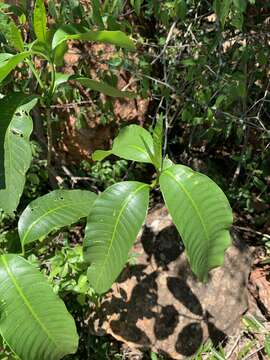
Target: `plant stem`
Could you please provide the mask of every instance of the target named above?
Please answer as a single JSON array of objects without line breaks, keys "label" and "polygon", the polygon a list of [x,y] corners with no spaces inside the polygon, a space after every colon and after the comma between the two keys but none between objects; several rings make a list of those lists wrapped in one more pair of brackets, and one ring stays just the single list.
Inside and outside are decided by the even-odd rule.
[{"label": "plant stem", "polygon": [[50,59],[50,62],[49,62],[52,68],[51,77],[51,83],[49,91],[49,104],[48,104],[50,107],[52,99],[54,93],[55,87],[55,68],[53,63]]},{"label": "plant stem", "polygon": [[156,187],[155,186],[159,183],[158,182],[159,177],[155,178],[157,179],[154,179],[150,185],[151,190],[152,189]]},{"label": "plant stem", "polygon": [[26,59],[26,61],[32,72],[39,84],[42,90],[43,88],[44,90],[44,85],[41,79],[34,66],[33,67],[33,63],[28,59]]},{"label": "plant stem", "polygon": [[48,106],[46,109],[47,133],[47,148],[47,166],[49,173],[50,171],[51,166],[52,150],[53,146],[52,137],[52,129],[50,109]]}]

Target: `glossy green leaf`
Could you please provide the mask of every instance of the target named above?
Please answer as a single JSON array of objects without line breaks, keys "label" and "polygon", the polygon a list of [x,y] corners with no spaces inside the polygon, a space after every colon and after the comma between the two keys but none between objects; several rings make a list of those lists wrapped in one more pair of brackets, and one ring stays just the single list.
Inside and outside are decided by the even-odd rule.
[{"label": "glossy green leaf", "polygon": [[110,96],[116,98],[132,98],[136,97],[136,94],[126,91],[122,91],[104,82],[100,81],[93,80],[85,77],[81,78],[76,78],[76,77],[73,79],[77,81],[85,87],[92,90],[100,92],[108,96]]},{"label": "glossy green leaf", "polygon": [[[32,158],[31,146],[29,140],[33,128],[33,124],[29,112],[37,102],[37,98],[31,96],[25,97],[22,95],[16,94],[10,95],[10,110],[16,110],[9,113],[9,109],[6,109],[2,114],[6,116],[6,124],[11,121],[5,133],[4,146],[5,185],[5,189],[0,190],[0,208],[9,214],[16,210],[22,193],[24,188],[25,180],[25,175],[30,165]],[[5,98],[0,101],[0,108],[6,105],[8,99]],[[16,101],[17,107],[12,105],[13,101]],[[10,120],[13,112],[13,118]]]},{"label": "glossy green leaf", "polygon": [[4,62],[14,56],[12,55],[14,54],[4,53],[0,53],[0,65],[1,67],[1,63]]},{"label": "glossy green leaf", "polygon": [[33,20],[33,26],[35,34],[38,40],[42,42],[46,42],[46,11],[44,3],[44,0],[36,0],[34,11]]},{"label": "glossy green leaf", "polygon": [[0,100],[0,189],[3,189],[5,186],[5,180],[4,159],[4,144],[6,132],[11,121],[17,109],[22,105],[27,103],[33,99],[33,97],[22,93],[12,93],[6,96]]},{"label": "glossy green leaf", "polygon": [[24,47],[24,45],[22,37],[20,32],[13,20],[7,16],[3,13],[0,13],[0,32],[2,32],[10,46],[14,47],[16,49],[21,52],[23,51]]},{"label": "glossy green leaf", "polygon": [[74,223],[80,219],[88,216],[94,201],[96,199],[97,195],[89,191],[83,190],[56,190],[36,199],[29,204],[20,217],[18,225],[19,234],[22,246],[28,243],[35,241],[44,237],[52,231]]},{"label": "glossy green leaf", "polygon": [[84,243],[84,257],[87,262],[91,264],[88,270],[88,280],[97,293],[104,293],[109,289],[120,273],[127,261],[129,251],[136,238],[145,218],[147,211],[149,199],[149,185],[138,182],[129,181],[115,184],[108,188],[99,196],[95,202],[88,218]]},{"label": "glossy green leaf", "polygon": [[66,25],[59,28],[55,33],[53,39],[52,44],[53,50],[57,46],[64,41],[71,40],[92,41],[97,42],[108,43],[130,50],[134,50],[135,48],[133,41],[124,33],[121,31],[109,31],[105,30],[99,31],[89,31],[78,33],[77,28],[71,25]]},{"label": "glossy green leaf", "polygon": [[0,321],[0,330],[1,334],[13,351],[23,360],[59,360],[68,354],[75,353],[78,345],[78,338],[74,321],[68,312],[62,300],[59,299],[41,273],[36,268],[21,257],[17,255],[10,254],[0,256],[0,310],[1,314]]},{"label": "glossy green leaf", "polygon": [[182,165],[174,165],[163,171],[160,177],[160,184],[166,205],[181,236],[193,271],[202,282],[207,280],[209,270],[222,264],[224,259],[224,253],[231,243],[229,229],[232,223],[232,212],[228,200],[220,188],[208,177]]},{"label": "glossy green leaf", "polygon": [[137,125],[130,125],[120,130],[119,134],[114,140],[112,149],[107,151],[101,150],[95,151],[92,157],[94,161],[101,161],[106,157],[112,154],[119,157],[129,160],[148,163],[153,163],[149,155],[145,146],[145,142],[153,154],[154,150],[153,140],[151,135],[148,131],[141,127]]},{"label": "glossy green leaf", "polygon": [[8,57],[6,57],[6,60],[0,62],[0,84],[16,66],[26,58],[30,56],[30,52],[24,52]]}]

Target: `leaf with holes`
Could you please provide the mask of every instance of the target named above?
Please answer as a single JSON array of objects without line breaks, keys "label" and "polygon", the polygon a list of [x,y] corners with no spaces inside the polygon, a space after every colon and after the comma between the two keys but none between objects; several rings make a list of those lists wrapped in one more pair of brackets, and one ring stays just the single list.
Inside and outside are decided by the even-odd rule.
[{"label": "leaf with holes", "polygon": [[24,104],[28,103],[33,100],[34,96],[21,93],[12,93],[5,96],[4,98],[0,99],[0,119],[1,117],[0,124],[0,189],[5,188],[5,179],[4,158],[4,144],[6,132],[11,121],[17,109]]},{"label": "leaf with holes", "polygon": [[95,200],[97,195],[89,191],[83,190],[55,190],[31,202],[24,211],[19,219],[18,228],[21,243],[23,247],[27,244],[37,240],[47,235],[52,231],[74,223],[83,217],[87,217]]},{"label": "leaf with holes", "polygon": [[145,143],[153,154],[154,151],[153,139],[151,135],[148,131],[141,127],[137,125],[130,125],[120,130],[119,134],[114,140],[112,149],[107,151],[101,150],[95,151],[92,157],[94,161],[100,161],[112,154],[125,159],[130,160],[147,163],[153,163],[149,155]]},{"label": "leaf with holes", "polygon": [[147,211],[149,199],[149,185],[138,182],[128,181],[118,183],[108,188],[99,196],[95,202],[88,218],[84,243],[84,257],[87,262],[91,264],[88,270],[88,280],[97,293],[104,293],[109,289],[120,273],[128,259],[128,253],[136,238],[145,218]]},{"label": "leaf with holes", "polygon": [[[25,98],[21,95],[12,97],[18,106],[21,99],[23,104],[16,108],[16,105],[10,103],[11,115],[8,108],[2,114],[7,116],[6,121],[6,125],[9,120],[15,107],[16,109],[8,127],[5,133],[4,146],[5,189],[0,190],[0,208],[9,214],[16,210],[22,193],[24,188],[25,180],[25,175],[30,165],[32,158],[32,153],[29,139],[33,128],[33,124],[29,112],[35,105],[37,101],[37,98],[30,96]],[[5,104],[5,97],[0,104]]]},{"label": "leaf with holes", "polygon": [[209,270],[220,265],[222,265],[225,251],[231,243],[229,229],[232,223],[232,212],[228,200],[220,188],[208,177],[182,165],[173,165],[162,172],[160,179],[160,184],[166,205],[183,240],[192,269],[199,279],[203,281],[207,280]]},{"label": "leaf with holes", "polygon": [[43,276],[36,268],[21,257],[13,254],[0,256],[0,310],[1,314],[0,321],[0,330],[1,334],[12,350],[23,360],[54,360],[61,359],[68,354],[75,353],[78,345],[78,338],[74,321],[68,312],[62,300],[59,299]]}]

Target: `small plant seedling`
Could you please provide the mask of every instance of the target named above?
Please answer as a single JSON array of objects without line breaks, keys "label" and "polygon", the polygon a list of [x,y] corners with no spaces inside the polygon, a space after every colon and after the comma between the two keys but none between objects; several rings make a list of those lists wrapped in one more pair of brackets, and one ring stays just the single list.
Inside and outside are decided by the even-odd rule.
[{"label": "small plant seedling", "polygon": [[[25,259],[26,250],[31,255],[31,245],[47,237],[51,232],[74,223],[83,218],[87,218],[83,250],[83,257],[87,270],[88,282],[97,294],[102,294],[109,290],[127,262],[129,252],[144,222],[147,212],[150,192],[153,188],[160,187],[166,205],[181,236],[193,271],[201,281],[206,281],[210,270],[222,264],[225,251],[230,244],[229,228],[232,222],[232,212],[226,197],[220,188],[209,178],[184,165],[176,164],[163,155],[163,120],[160,116],[152,134],[138,125],[130,125],[121,130],[109,151],[97,150],[92,159],[100,161],[112,154],[124,159],[153,164],[157,176],[151,185],[136,181],[126,181],[115,183],[98,196],[88,190],[56,190],[34,200],[28,205],[19,218],[18,229],[22,251],[20,255],[13,253],[5,253],[0,256],[0,332],[6,344],[23,360],[33,360],[62,359],[65,355],[77,352],[78,337],[74,320],[68,312],[63,302],[54,292],[42,273],[30,262]],[[94,41],[109,43],[128,50],[135,48],[132,40],[121,31],[94,30],[73,24],[54,25],[48,30],[45,6],[42,0],[36,0],[32,25],[36,38],[33,42],[25,42],[14,21],[5,14],[1,13],[0,29],[13,51],[0,54],[0,82],[4,82],[15,67],[22,62],[28,65],[37,84],[38,94],[33,96],[29,88],[27,93],[17,92],[9,94],[0,99],[0,208],[7,214],[11,214],[17,209],[25,184],[25,175],[31,163],[32,157],[30,138],[33,127],[30,112],[38,102],[45,108],[48,137],[48,155],[51,151],[51,120],[50,107],[55,99],[58,87],[70,80],[74,80],[89,89],[103,93],[111,97],[134,97],[131,93],[121,91],[105,83],[77,75],[71,77],[57,72],[57,68],[67,50],[67,40]],[[47,71],[35,69],[35,56],[45,59]],[[140,13],[140,3],[136,2],[136,12]]]}]

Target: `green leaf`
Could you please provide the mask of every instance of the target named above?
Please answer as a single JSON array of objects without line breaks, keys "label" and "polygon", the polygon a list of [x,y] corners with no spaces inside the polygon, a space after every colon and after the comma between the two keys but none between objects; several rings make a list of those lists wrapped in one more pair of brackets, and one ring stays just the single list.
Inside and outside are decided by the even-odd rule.
[{"label": "green leaf", "polygon": [[38,40],[42,42],[46,42],[46,11],[45,7],[44,2],[43,0],[37,0],[35,4],[33,19],[33,26],[35,34]]},{"label": "green leaf", "polygon": [[[17,207],[24,188],[25,180],[25,175],[30,165],[32,158],[31,146],[29,140],[29,138],[33,128],[32,120],[28,112],[33,108],[38,99],[33,96],[25,96],[14,93],[7,98],[0,99],[0,110],[4,108],[5,104],[9,104],[11,112],[10,114],[8,109],[3,110],[4,117],[6,125],[10,121],[10,123],[5,133],[4,148],[5,183],[5,189],[0,190],[0,206],[6,213],[11,214]],[[2,181],[3,183],[3,175],[1,175]],[[13,114],[12,120],[9,120]],[[7,102],[10,98],[11,102]],[[16,107],[17,104],[20,107]]]},{"label": "green leaf", "polygon": [[70,75],[68,74],[57,72],[55,74],[55,80],[54,89],[63,84],[69,81],[70,77]]},{"label": "green leaf", "polygon": [[75,353],[78,345],[78,338],[74,321],[68,312],[62,300],[59,299],[43,276],[36,268],[21,257],[13,254],[0,256],[0,309],[1,313],[0,322],[0,330],[1,334],[8,344],[11,349],[23,360],[54,360],[61,359],[68,354]]},{"label": "green leaf", "polygon": [[162,166],[162,154],[163,134],[163,116],[161,115],[157,118],[157,122],[153,132],[154,151],[155,165],[157,168],[157,169],[161,170]]},{"label": "green leaf", "polygon": [[77,81],[85,87],[95,91],[97,91],[109,96],[117,98],[123,98],[127,97],[132,99],[132,98],[136,97],[136,94],[126,91],[122,91],[116,88],[105,83],[105,82],[93,80],[85,77],[81,78],[78,78],[74,77],[73,79]]},{"label": "green leaf", "polygon": [[177,18],[180,18],[181,20],[185,20],[187,13],[187,7],[186,0],[179,0],[176,2],[175,9]]},{"label": "green leaf", "polygon": [[48,3],[48,10],[50,14],[53,18],[55,20],[59,19],[58,18],[57,7],[56,9],[55,1],[53,0],[49,0]]},{"label": "green leaf", "polygon": [[96,194],[85,190],[56,190],[36,199],[29,204],[22,214],[19,220],[18,227],[19,234],[22,246],[28,243],[35,241],[44,237],[54,230],[74,223],[83,217],[87,217],[96,198]]},{"label": "green leaf", "polygon": [[242,320],[245,326],[250,330],[254,332],[260,332],[264,330],[264,326],[263,325],[256,317],[252,315],[247,315],[249,316],[244,316]]},{"label": "green leaf", "polygon": [[131,2],[130,0],[131,4],[135,11],[138,16],[140,15],[141,7],[143,1],[141,0],[131,0]]},{"label": "green leaf", "polygon": [[13,20],[4,14],[0,12],[0,33],[1,31],[9,44],[11,46],[18,50],[18,51],[22,52],[24,48],[24,45],[22,37],[20,32]]},{"label": "green leaf", "polygon": [[92,264],[88,270],[88,279],[92,287],[100,294],[106,292],[111,286],[121,271],[127,261],[129,251],[136,238],[145,218],[147,211],[149,199],[149,185],[138,182],[129,181],[115,184],[108,188],[99,196],[95,202],[88,218],[84,243],[84,257],[87,262]]},{"label": "green leaf", "polygon": [[1,61],[0,66],[0,83],[4,80],[9,73],[21,62],[27,57],[29,57],[31,53],[29,52],[23,52],[18,54],[8,57],[7,56],[5,61]]},{"label": "green leaf", "polygon": [[232,0],[215,0],[213,4],[213,8],[218,17],[219,17],[222,27],[224,27],[226,20],[230,12],[232,3]]},{"label": "green leaf", "polygon": [[53,49],[57,46],[64,41],[71,40],[92,41],[97,42],[108,43],[130,50],[134,50],[135,48],[133,41],[124,33],[121,31],[109,31],[105,30],[99,31],[94,31],[78,32],[77,27],[70,25],[66,25],[61,27],[55,32],[52,43],[52,47]]},{"label": "green leaf", "polygon": [[13,57],[13,55],[8,53],[0,53],[0,66],[2,61],[3,62],[4,62],[12,57]]},{"label": "green leaf", "polygon": [[141,127],[137,125],[130,125],[120,130],[119,134],[114,140],[112,149],[107,151],[101,150],[95,151],[92,157],[94,161],[101,161],[106,157],[112,154],[119,157],[129,160],[147,163],[153,163],[145,147],[145,142],[153,154],[154,150],[153,140],[151,135],[148,131]]},{"label": "green leaf", "polygon": [[233,0],[233,2],[238,11],[241,11],[239,12],[244,13],[246,11],[247,5],[247,0]]},{"label": "green leaf", "polygon": [[93,13],[93,19],[95,23],[99,28],[103,30],[105,28],[103,20],[101,15],[100,8],[101,7],[100,4],[99,0],[92,0],[91,2]]},{"label": "green leaf", "polygon": [[68,49],[67,43],[65,42],[63,42],[57,46],[54,50],[53,59],[55,65],[59,67],[65,66],[64,65],[64,56],[66,53]]},{"label": "green leaf", "polygon": [[208,276],[208,271],[215,267],[222,265],[225,251],[231,243],[230,235],[228,231],[232,223],[232,212],[228,200],[220,188],[208,177],[182,165],[173,165],[161,173],[160,180],[161,190],[165,200],[166,205],[181,236],[193,271],[201,281],[206,281]]},{"label": "green leaf", "polygon": [[270,358],[270,336],[268,335],[266,335],[264,343],[264,348],[266,355],[267,353],[268,358]]},{"label": "green leaf", "polygon": [[29,101],[33,100],[33,96],[31,96],[21,93],[13,93],[6,96],[0,100],[0,112],[1,116],[0,127],[0,189],[5,188],[5,178],[4,157],[4,145],[6,132],[11,121],[17,109],[24,104],[28,103]]}]

